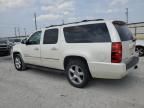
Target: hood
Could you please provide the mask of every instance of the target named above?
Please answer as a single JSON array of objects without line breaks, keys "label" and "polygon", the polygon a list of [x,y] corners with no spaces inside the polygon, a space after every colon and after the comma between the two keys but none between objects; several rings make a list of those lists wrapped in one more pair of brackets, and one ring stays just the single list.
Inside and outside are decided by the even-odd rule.
[{"label": "hood", "polygon": [[136,45],[144,46],[144,40],[137,40],[136,43]]}]

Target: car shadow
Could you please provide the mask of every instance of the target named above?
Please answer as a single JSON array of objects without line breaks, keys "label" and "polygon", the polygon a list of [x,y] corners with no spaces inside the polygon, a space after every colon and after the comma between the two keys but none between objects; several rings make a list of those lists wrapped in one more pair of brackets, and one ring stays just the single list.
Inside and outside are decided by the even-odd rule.
[{"label": "car shadow", "polygon": [[2,56],[1,54],[0,59],[2,61],[11,61],[12,59],[12,57],[10,56]]},{"label": "car shadow", "polygon": [[97,79],[95,78],[91,81],[90,82],[88,86],[88,88],[100,88],[110,90],[112,90],[113,87],[113,90],[117,90],[116,91],[128,89],[135,88],[137,84],[141,84],[139,85],[143,86],[144,80],[144,79],[140,80],[137,76],[135,76],[131,73],[129,74],[125,77],[121,79]]},{"label": "car shadow", "polygon": [[53,69],[44,67],[34,66],[28,66],[28,70],[30,70],[25,72],[30,72],[35,74],[36,75],[44,76],[45,77],[57,79],[61,80],[66,78],[66,75],[64,71],[58,70]]},{"label": "car shadow", "polygon": [[[118,90],[127,89],[135,87],[138,82],[139,84],[139,78],[133,75],[133,72],[129,74],[125,77],[121,79],[102,79],[94,78],[91,80],[86,88],[92,88],[96,89],[99,88],[108,89],[106,90],[110,89],[110,91],[113,87],[113,90]],[[66,75],[64,71],[55,70],[47,68],[35,67],[30,67],[30,72],[38,75],[43,76],[54,79],[59,80],[66,80]]]}]

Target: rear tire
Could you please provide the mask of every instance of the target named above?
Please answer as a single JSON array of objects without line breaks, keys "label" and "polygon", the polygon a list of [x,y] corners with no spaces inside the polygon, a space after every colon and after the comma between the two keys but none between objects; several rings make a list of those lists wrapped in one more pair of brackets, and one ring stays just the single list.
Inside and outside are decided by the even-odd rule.
[{"label": "rear tire", "polygon": [[15,56],[14,54],[14,63],[15,67],[18,71],[22,71],[26,70],[26,65],[23,60],[20,54],[16,54]]},{"label": "rear tire", "polygon": [[80,88],[81,88],[85,87],[88,83],[91,77],[90,76],[89,70],[87,65],[83,60],[79,59],[73,59],[75,60],[70,60],[70,61],[67,66],[66,69],[67,78],[70,84],[75,87]]},{"label": "rear tire", "polygon": [[144,47],[138,46],[136,46],[136,51],[139,55],[140,57],[144,56]]}]

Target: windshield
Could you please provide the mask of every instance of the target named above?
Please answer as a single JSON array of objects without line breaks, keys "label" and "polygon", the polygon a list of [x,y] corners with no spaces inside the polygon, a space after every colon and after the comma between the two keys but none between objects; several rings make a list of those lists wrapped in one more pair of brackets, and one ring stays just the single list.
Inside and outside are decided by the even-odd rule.
[{"label": "windshield", "polygon": [[14,39],[8,39],[10,40],[8,41],[13,43],[14,41]]},{"label": "windshield", "polygon": [[0,44],[7,44],[7,40],[0,40]]}]

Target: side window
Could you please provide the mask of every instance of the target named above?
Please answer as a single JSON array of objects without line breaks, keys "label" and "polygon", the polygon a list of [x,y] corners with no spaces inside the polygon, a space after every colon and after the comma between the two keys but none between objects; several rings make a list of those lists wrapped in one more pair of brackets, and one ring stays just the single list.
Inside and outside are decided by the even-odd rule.
[{"label": "side window", "polygon": [[56,44],[58,40],[58,29],[50,29],[45,31],[43,44]]},{"label": "side window", "polygon": [[92,24],[84,25],[69,27],[65,27],[64,29],[64,33],[65,39],[67,43],[92,43],[105,42],[109,42],[111,41],[110,37],[109,32],[105,23],[101,23],[97,24]]},{"label": "side window", "polygon": [[114,25],[116,28],[121,39],[121,41],[124,41],[133,40],[133,36],[131,32],[128,28],[127,25],[122,25],[114,24]]},{"label": "side window", "polygon": [[31,45],[36,45],[40,44],[41,33],[43,32],[39,31],[37,32],[35,32],[28,40],[28,44]]}]

